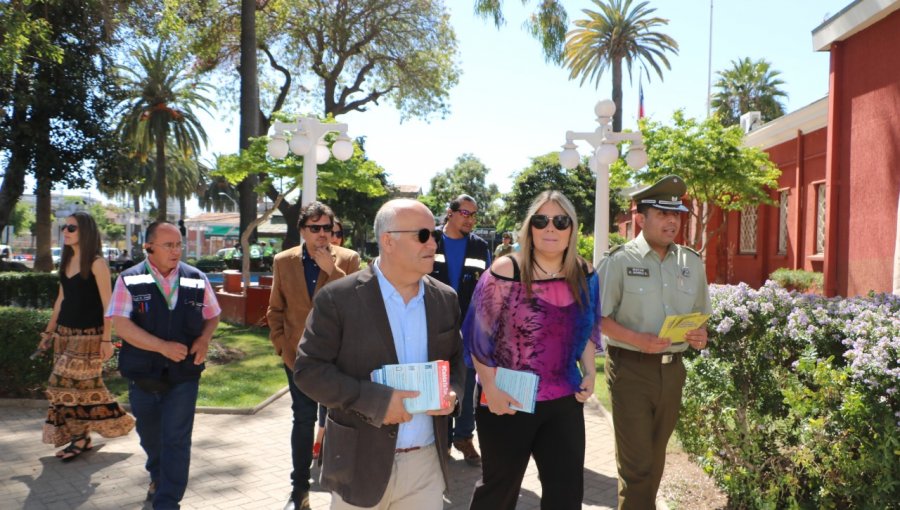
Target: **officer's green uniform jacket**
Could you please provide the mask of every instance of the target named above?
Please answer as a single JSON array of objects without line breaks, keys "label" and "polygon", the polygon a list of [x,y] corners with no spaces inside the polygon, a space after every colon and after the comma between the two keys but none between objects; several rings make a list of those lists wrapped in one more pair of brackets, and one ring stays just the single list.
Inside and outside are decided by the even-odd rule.
[{"label": "officer's green uniform jacket", "polygon": [[[676,315],[694,312],[711,313],[711,308],[704,265],[698,253],[691,249],[674,243],[670,245],[665,259],[661,262],[657,253],[649,246],[641,232],[636,238],[612,250],[601,260],[598,270],[601,288],[601,313],[603,317],[610,317],[619,324],[636,332],[658,334],[667,315]],[[635,346],[609,337],[608,344],[625,349],[638,350]],[[688,342],[671,345],[666,352],[681,352],[688,348]]]}]

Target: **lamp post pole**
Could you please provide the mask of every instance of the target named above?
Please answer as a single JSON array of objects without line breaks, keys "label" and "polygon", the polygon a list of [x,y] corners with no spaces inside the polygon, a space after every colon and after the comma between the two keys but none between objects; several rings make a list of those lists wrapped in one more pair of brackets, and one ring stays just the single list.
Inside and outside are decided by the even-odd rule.
[{"label": "lamp post pole", "polygon": [[594,242],[593,262],[595,266],[599,264],[601,256],[608,248],[609,224],[609,166],[619,158],[618,144],[622,142],[630,142],[626,162],[634,169],[643,167],[647,161],[647,155],[644,149],[641,132],[625,133],[614,132],[610,124],[616,109],[615,103],[609,99],[599,101],[594,108],[599,126],[592,132],[566,131],[566,141],[560,154],[560,164],[567,169],[575,168],[580,163],[580,157],[576,149],[575,140],[587,141],[594,149],[588,165],[596,177],[595,203]]},{"label": "lamp post pole", "polygon": [[[303,184],[301,202],[303,206],[315,200],[317,192],[317,165],[326,163],[332,154],[339,160],[345,161],[351,157],[353,153],[352,142],[347,134],[348,126],[344,123],[324,123],[313,117],[302,117],[293,123],[288,123],[277,121],[273,124],[274,133],[268,145],[269,155],[274,159],[282,159],[287,156],[289,150],[296,155],[303,157]],[[330,152],[324,141],[324,135],[330,132],[337,132],[338,136]],[[286,135],[290,135],[289,142]]]}]

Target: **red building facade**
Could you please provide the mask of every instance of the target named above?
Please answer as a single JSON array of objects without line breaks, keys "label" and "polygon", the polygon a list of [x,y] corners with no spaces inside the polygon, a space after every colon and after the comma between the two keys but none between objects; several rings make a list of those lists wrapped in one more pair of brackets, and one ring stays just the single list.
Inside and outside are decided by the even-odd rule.
[{"label": "red building facade", "polygon": [[[818,51],[830,51],[829,96],[773,121],[748,134],[744,143],[764,149],[782,172],[777,189],[770,191],[776,206],[767,205],[727,214],[727,227],[707,249],[707,270],[710,281],[761,285],[772,271],[782,267],[824,272],[826,294],[847,296],[895,290],[900,279],[900,263],[896,263],[898,248],[898,209],[900,194],[900,0],[857,0],[813,31],[813,46]],[[721,225],[721,212],[711,228]]]}]

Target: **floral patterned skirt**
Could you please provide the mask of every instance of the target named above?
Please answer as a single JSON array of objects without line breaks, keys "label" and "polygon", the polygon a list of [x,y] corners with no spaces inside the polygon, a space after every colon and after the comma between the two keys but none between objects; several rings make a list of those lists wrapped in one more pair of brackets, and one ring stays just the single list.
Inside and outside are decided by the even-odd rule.
[{"label": "floral patterned skirt", "polygon": [[94,432],[109,438],[126,435],[134,428],[135,422],[114,399],[105,386],[102,379],[103,362],[100,351],[103,328],[78,329],[58,326],[53,335],[54,362],[46,393],[50,404],[47,418],[43,428],[43,442],[59,446],[70,442],[74,436]]}]

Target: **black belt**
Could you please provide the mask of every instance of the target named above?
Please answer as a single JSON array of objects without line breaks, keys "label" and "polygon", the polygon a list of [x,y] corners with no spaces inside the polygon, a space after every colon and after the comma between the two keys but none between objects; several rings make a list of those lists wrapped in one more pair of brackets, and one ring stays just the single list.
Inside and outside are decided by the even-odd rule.
[{"label": "black belt", "polygon": [[655,364],[669,364],[680,359],[682,355],[682,352],[674,353],[669,352],[655,353],[646,353],[618,347],[608,344],[607,349],[610,354],[621,357],[634,360],[639,362]]}]

